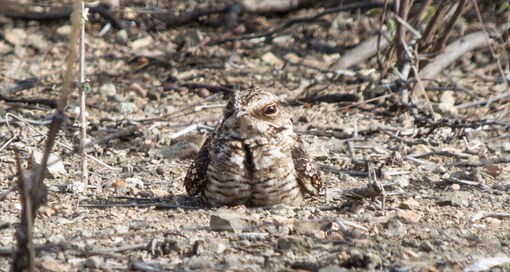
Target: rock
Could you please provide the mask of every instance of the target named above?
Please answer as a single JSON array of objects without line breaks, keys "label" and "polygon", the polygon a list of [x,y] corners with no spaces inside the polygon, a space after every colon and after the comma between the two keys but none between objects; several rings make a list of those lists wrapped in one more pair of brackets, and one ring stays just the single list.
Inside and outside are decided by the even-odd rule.
[{"label": "rock", "polygon": [[410,198],[406,200],[405,201],[400,203],[399,207],[403,209],[413,210],[419,207],[420,206],[419,202],[412,198]]},{"label": "rock", "polygon": [[444,206],[463,207],[468,207],[471,196],[468,192],[460,191],[454,191],[452,192],[446,192],[436,200],[436,204],[440,206]]},{"label": "rock", "polygon": [[221,254],[228,248],[229,248],[228,244],[229,244],[228,240],[224,239],[209,239],[206,241],[208,246],[209,251],[215,254]]},{"label": "rock", "polygon": [[153,38],[150,36],[146,36],[146,37],[138,39],[130,43],[130,47],[135,50],[143,49],[143,48],[147,47],[153,43]]},{"label": "rock", "polygon": [[294,222],[293,227],[294,231],[298,234],[305,235],[313,235],[319,233],[317,232],[322,232],[320,222],[301,222],[297,221],[299,222]]},{"label": "rock", "polygon": [[118,9],[120,6],[120,0],[101,0],[100,3],[104,5],[105,5],[111,9]]},{"label": "rock", "polygon": [[412,148],[411,153],[412,154],[428,153],[432,151],[429,147],[423,144],[419,144],[417,145],[416,145]]},{"label": "rock", "polygon": [[306,150],[307,150],[309,155],[319,161],[325,161],[329,156],[327,147],[319,141],[318,137],[314,142],[314,143],[308,146],[306,146]]},{"label": "rock", "polygon": [[277,248],[283,251],[287,251],[291,250],[292,251],[300,254],[305,252],[309,252],[311,248],[311,242],[309,238],[308,237],[298,236],[289,236],[278,239],[277,244]]},{"label": "rock", "polygon": [[170,146],[165,146],[158,148],[159,153],[163,158],[170,159],[176,159],[195,158],[200,148],[199,146],[193,143],[187,142],[179,142]]},{"label": "rock", "polygon": [[129,230],[132,231],[137,231],[145,229],[150,227],[151,226],[148,221],[142,220],[135,220],[129,224]]},{"label": "rock", "polygon": [[201,31],[197,29],[185,29],[180,32],[174,40],[173,42],[181,46],[185,45],[189,47],[194,47],[198,45],[202,42],[203,38],[203,35]]},{"label": "rock", "polygon": [[384,228],[386,229],[385,234],[390,237],[394,237],[395,236],[400,237],[406,235],[408,231],[407,230],[402,222],[396,218],[390,218],[387,222],[383,223]]},{"label": "rock", "polygon": [[122,102],[117,105],[117,111],[121,113],[122,114],[131,114],[137,111],[138,109],[135,103],[131,102]]},{"label": "rock", "polygon": [[61,261],[57,261],[52,258],[48,256],[48,258],[42,258],[44,259],[39,261],[41,267],[43,268],[42,271],[49,271],[58,272],[62,271],[62,272],[71,270],[70,267],[66,267],[66,264],[62,263]]},{"label": "rock", "polygon": [[115,41],[119,44],[123,45],[127,44],[128,40],[128,34],[126,30],[124,29],[120,29],[122,30],[117,31],[115,35]]},{"label": "rock", "polygon": [[440,98],[440,103],[438,104],[438,108],[441,112],[442,113],[446,115],[457,115],[458,111],[455,107],[455,99],[454,92],[452,91],[446,91],[444,92],[443,92]]},{"label": "rock", "polygon": [[87,258],[84,265],[86,268],[95,269],[100,269],[103,263],[103,261],[102,257],[98,256],[91,256]]},{"label": "rock", "polygon": [[102,95],[110,97],[112,97],[116,95],[116,88],[114,84],[110,82],[110,83],[103,84],[99,89],[99,91]]},{"label": "rock", "polygon": [[203,98],[207,97],[211,95],[209,90],[208,90],[204,88],[200,88],[197,93],[198,95],[199,96]]},{"label": "rock", "polygon": [[286,216],[290,217],[295,215],[294,209],[295,208],[284,204],[276,204],[271,207],[271,213],[275,215],[279,215]]},{"label": "rock", "polygon": [[272,41],[273,43],[278,44],[282,44],[289,43],[294,41],[294,39],[292,35],[280,35],[282,36],[275,37]]},{"label": "rock", "polygon": [[130,84],[129,89],[131,91],[135,93],[136,93],[137,96],[142,97],[146,97],[148,92],[146,88],[142,87],[140,84],[135,82],[135,83]]},{"label": "rock", "polygon": [[202,255],[207,252],[207,245],[205,241],[203,240],[196,240],[193,245],[192,254],[195,255]]},{"label": "rock", "polygon": [[14,28],[6,31],[5,32],[4,37],[6,41],[7,41],[13,45],[21,45],[25,44],[27,37],[26,31],[20,28]]},{"label": "rock", "polygon": [[269,233],[264,232],[264,233],[249,232],[247,233],[240,233],[239,235],[240,239],[245,239],[249,241],[255,241],[267,239],[269,237]]},{"label": "rock", "polygon": [[61,40],[65,40],[69,39],[70,33],[71,35],[72,27],[69,25],[62,25],[64,26],[60,26],[56,31],[57,37],[58,38]]},{"label": "rock", "polygon": [[462,171],[456,171],[452,173],[451,173],[450,177],[452,178],[464,180],[471,180],[471,176],[469,172],[460,170]]},{"label": "rock", "polygon": [[211,230],[220,232],[222,231],[240,233],[245,230],[249,229],[250,225],[248,221],[241,215],[237,214],[231,214],[222,213],[218,214],[214,214],[210,216],[210,221],[209,225]]},{"label": "rock", "polygon": [[343,267],[337,266],[339,265],[335,265],[331,264],[333,265],[328,265],[319,269],[318,272],[348,272],[353,270],[351,270]]},{"label": "rock", "polygon": [[281,68],[284,66],[284,62],[281,60],[271,52],[268,52],[263,55],[262,55],[261,59],[266,63],[270,65],[275,66],[275,68]]},{"label": "rock", "polygon": [[225,266],[229,268],[233,268],[241,266],[240,257],[240,255],[238,254],[228,254],[224,256],[224,262]]},{"label": "rock", "polygon": [[126,178],[124,181],[129,184],[133,186],[135,186],[139,189],[144,189],[144,183],[141,179],[134,177],[130,178]]},{"label": "rock", "polygon": [[11,52],[12,52],[13,48],[8,44],[2,41],[0,41],[0,55],[5,55]]},{"label": "rock", "polygon": [[187,245],[188,244],[183,241],[174,239],[169,237],[164,237],[166,238],[162,241],[151,242],[149,246],[150,249],[151,247],[151,253],[157,256],[160,256],[169,255],[173,253],[176,253],[177,255],[181,255],[185,254],[188,250]]},{"label": "rock", "polygon": [[418,214],[412,211],[406,211],[398,210],[397,213],[397,217],[403,220],[404,222],[409,223],[416,223],[421,219],[421,215]]},{"label": "rock", "polygon": [[400,187],[400,188],[404,188],[410,185],[410,180],[408,176],[396,176],[392,179],[392,183]]},{"label": "rock", "polygon": [[[50,179],[53,179],[59,176],[67,174],[67,172],[62,161],[61,161],[59,157],[53,154],[50,154],[46,170],[46,177]],[[39,166],[42,160],[43,154],[42,152],[35,151],[32,155],[33,161],[34,159],[35,164]]]},{"label": "rock", "polygon": [[193,257],[185,259],[185,264],[189,269],[194,270],[200,270],[210,268],[214,265],[213,258],[212,256],[193,256]]},{"label": "rock", "polygon": [[71,192],[75,194],[81,193],[85,191],[85,185],[83,182],[79,181],[72,181],[71,183],[67,184],[67,188],[66,189]]},{"label": "rock", "polygon": [[28,43],[33,47],[38,49],[39,50],[43,50],[49,47],[49,43],[48,42],[42,34],[38,33],[33,33],[28,35]]},{"label": "rock", "polygon": [[[495,257],[481,258],[474,263],[464,268],[464,272],[484,271],[488,271],[495,267],[500,266],[506,265],[510,264],[510,257],[504,256],[499,256]],[[507,270],[503,266],[503,271]]]},{"label": "rock", "polygon": [[430,252],[434,250],[434,246],[428,241],[425,241],[421,243],[418,248],[422,251],[426,252]]}]

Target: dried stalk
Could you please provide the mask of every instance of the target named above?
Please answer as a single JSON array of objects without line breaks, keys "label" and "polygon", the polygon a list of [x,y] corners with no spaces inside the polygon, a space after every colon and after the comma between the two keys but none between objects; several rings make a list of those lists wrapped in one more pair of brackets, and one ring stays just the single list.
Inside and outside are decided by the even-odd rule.
[{"label": "dried stalk", "polygon": [[[488,47],[492,57],[496,60],[496,64],[499,72],[502,76],[505,88],[510,95],[510,90],[508,87],[508,80],[506,79],[505,72],[501,64],[500,59],[496,53],[495,52],[490,43],[488,43]],[[481,24],[485,35],[487,40],[489,39],[489,34],[486,28],[478,6],[477,1],[472,1],[474,7],[476,12],[477,17]]]},{"label": "dried stalk", "polygon": [[80,24],[80,32],[79,55],[79,88],[80,110],[80,142],[81,150],[80,154],[81,160],[81,180],[83,187],[83,194],[86,194],[88,183],[88,168],[87,155],[86,148],[84,147],[87,141],[87,130],[86,107],[86,93],[88,90],[88,86],[86,86],[85,77],[85,22],[87,18],[87,12],[84,7],[84,3],[81,3]]},{"label": "dried stalk", "polygon": [[445,15],[447,8],[448,4],[446,0],[441,0],[436,10],[436,11],[432,17],[429,21],[423,33],[422,38],[420,41],[419,47],[419,51],[421,52],[428,48],[432,39],[432,38],[436,32],[436,31]]},{"label": "dried stalk", "polygon": [[35,271],[35,257],[33,243],[33,224],[35,220],[35,212],[38,205],[37,201],[32,201],[32,197],[29,185],[26,181],[24,171],[23,171],[17,149],[15,148],[14,152],[15,154],[17,173],[17,186],[20,193],[20,200],[22,208],[20,219],[20,224],[17,228],[16,234],[15,234],[18,245],[18,247],[13,256],[13,260],[11,268],[11,271],[22,271],[28,269],[29,272]]},{"label": "dried stalk", "polygon": [[466,5],[466,0],[460,0],[460,1],[453,15],[443,29],[443,31],[439,37],[436,43],[432,52],[435,53],[441,52],[444,48],[446,43],[455,24],[462,14]]},{"label": "dried stalk", "polygon": [[72,21],[72,29],[69,46],[69,54],[67,58],[66,69],[64,79],[63,90],[58,101],[56,110],[53,116],[44,150],[43,156],[39,167],[34,171],[25,177],[22,170],[18,158],[18,183],[23,196],[22,205],[25,207],[22,213],[21,223],[15,234],[18,245],[17,250],[12,259],[11,271],[25,271],[23,270],[35,271],[35,266],[33,258],[33,249],[30,250],[32,242],[32,227],[34,223],[37,210],[46,200],[46,187],[43,181],[46,167],[48,163],[48,159],[55,141],[59,128],[65,117],[64,110],[71,90],[71,86],[75,63],[78,35],[78,29],[80,22],[80,12],[82,5],[82,0],[75,0]]}]

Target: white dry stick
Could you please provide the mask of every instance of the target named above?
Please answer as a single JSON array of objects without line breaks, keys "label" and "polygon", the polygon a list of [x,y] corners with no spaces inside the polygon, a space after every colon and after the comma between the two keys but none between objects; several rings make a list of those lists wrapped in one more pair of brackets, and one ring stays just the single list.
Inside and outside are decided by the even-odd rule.
[{"label": "white dry stick", "polygon": [[500,219],[510,218],[510,213],[498,212],[479,211],[471,218],[470,222],[472,223],[482,219],[486,217],[492,217]]},{"label": "white dry stick", "polygon": [[88,183],[88,170],[87,155],[85,146],[87,142],[87,130],[86,107],[86,93],[88,92],[89,88],[88,84],[85,81],[85,22],[87,19],[87,15],[88,9],[84,9],[84,4],[82,1],[81,6],[80,34],[79,53],[79,88],[80,110],[80,144],[82,148],[80,153],[81,161],[81,180],[83,187],[82,186],[84,195],[87,189]]},{"label": "white dry stick", "polygon": [[436,56],[435,60],[424,67],[420,72],[420,78],[425,79],[432,79],[456,60],[466,53],[474,49],[482,47],[489,45],[488,44],[486,37],[483,31],[478,31],[464,36],[461,38],[451,43],[446,47],[442,53]]}]

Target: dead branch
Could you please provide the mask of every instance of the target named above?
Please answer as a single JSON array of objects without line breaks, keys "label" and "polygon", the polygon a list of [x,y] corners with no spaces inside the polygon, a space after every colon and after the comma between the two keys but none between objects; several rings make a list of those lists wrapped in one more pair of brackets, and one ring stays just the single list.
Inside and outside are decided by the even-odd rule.
[{"label": "dead branch", "polygon": [[435,54],[438,52],[442,52],[453,28],[454,28],[455,24],[462,14],[466,5],[466,0],[460,0],[455,11],[453,15],[443,29],[443,31],[437,40],[433,49],[432,48],[432,53]]},{"label": "dead branch", "polygon": [[243,35],[241,36],[214,41],[209,43],[209,45],[214,45],[241,40],[247,40],[260,38],[271,39],[274,35],[283,31],[287,29],[296,24],[316,21],[318,19],[326,15],[340,12],[345,11],[358,9],[365,8],[373,8],[380,7],[384,4],[379,1],[363,1],[361,2],[357,2],[339,7],[325,10],[325,11],[313,15],[301,17],[290,19],[271,30],[264,33]]},{"label": "dead branch", "polygon": [[424,67],[420,72],[420,77],[426,79],[430,79],[432,78],[451,64],[464,54],[470,51],[487,45],[487,40],[483,31],[479,31],[467,35],[455,41],[450,44],[445,48],[444,52],[436,56],[435,60]]},{"label": "dead branch", "polygon": [[22,80],[18,80],[4,88],[5,89],[0,90],[0,96],[3,97],[3,96],[13,94],[19,91],[31,88],[35,85],[39,78],[35,77],[34,77]]},{"label": "dead branch", "polygon": [[24,208],[22,211],[21,222],[15,234],[18,245],[16,253],[13,255],[11,269],[13,271],[22,271],[27,269],[30,271],[35,271],[35,266],[33,262],[32,233],[32,228],[37,210],[46,200],[47,189],[44,183],[45,171],[48,163],[48,159],[55,141],[58,131],[65,117],[64,110],[71,90],[71,86],[76,56],[78,36],[78,30],[81,18],[80,14],[82,0],[75,0],[73,12],[76,16],[73,17],[71,36],[69,46],[69,52],[64,79],[63,89],[57,104],[57,108],[54,114],[48,135],[40,165],[33,171],[25,177],[21,168],[19,160],[17,164],[18,182],[22,198],[22,204]]},{"label": "dead branch", "polygon": [[[496,59],[496,64],[500,74],[504,80],[503,83],[504,81],[505,88],[510,95],[510,90],[508,87],[508,81],[506,78],[506,74],[501,64],[499,56],[495,53],[495,51],[490,43],[488,43],[488,47],[491,54],[491,55],[495,61]],[[477,1],[471,1],[475,9],[477,17],[482,26],[483,31],[488,40],[489,34],[486,28],[481,14],[478,6]]]},{"label": "dead branch", "polygon": [[444,0],[441,0],[438,5],[434,14],[427,24],[427,25],[424,32],[423,31],[422,39],[420,39],[420,40],[418,49],[420,53],[430,46],[432,39],[438,28],[441,24],[441,22],[445,15],[447,10],[448,5],[448,1]]},{"label": "dead branch", "polygon": [[455,106],[455,108],[459,109],[463,109],[468,107],[482,105],[488,105],[496,101],[506,98],[510,96],[509,92],[505,92],[505,93],[485,99],[479,100],[477,101],[460,104]]},{"label": "dead branch", "polygon": [[164,83],[164,89],[167,90],[172,90],[176,89],[180,87],[191,89],[202,89],[202,88],[206,89],[212,93],[222,93],[226,95],[230,95],[234,93],[234,90],[229,88],[217,85],[213,85],[201,83],[177,83],[168,82]]},{"label": "dead branch", "polygon": [[465,158],[469,157],[469,155],[464,153],[459,153],[448,151],[432,151],[434,152],[429,152],[413,154],[407,155],[410,157],[416,158],[432,156],[433,155],[445,156],[452,157],[458,157]]},{"label": "dead branch", "polygon": [[[399,71],[402,72],[404,70],[404,66],[407,65],[410,60],[405,48],[407,41],[407,37],[406,33],[405,28],[402,23],[398,23],[396,27],[395,40],[394,39],[397,58],[397,66]],[[410,9],[410,0],[403,0],[399,1],[395,1],[395,8],[396,12],[401,19],[401,21],[407,21],[408,14]],[[407,79],[407,75],[403,76]]]},{"label": "dead branch", "polygon": [[179,15],[164,15],[162,20],[165,24],[167,28],[172,27],[181,26],[195,21],[204,16],[208,16],[216,14],[220,14],[228,12],[230,6],[222,6],[218,7],[214,6],[215,7],[199,8],[194,10],[190,12],[185,12]]},{"label": "dead branch", "polygon": [[442,178],[442,180],[441,181],[436,183],[436,184],[441,185],[447,185],[454,184],[471,186],[475,186],[484,188],[488,187],[486,185],[480,182],[476,182],[468,180],[463,180],[455,178]]},{"label": "dead branch", "polygon": [[11,271],[22,271],[26,269],[30,271],[35,271],[35,257],[32,239],[33,233],[33,224],[35,220],[36,212],[40,205],[46,202],[47,198],[47,192],[46,188],[37,191],[30,185],[32,185],[27,179],[21,166],[19,155],[17,150],[15,150],[16,165],[17,171],[17,186],[20,193],[21,210],[20,223],[17,228],[15,235],[17,241],[18,247],[13,257],[12,262]]},{"label": "dead branch", "polygon": [[510,163],[510,158],[497,158],[493,159],[489,159],[477,161],[476,162],[470,161],[458,161],[450,163],[449,163],[445,166],[451,166],[470,167],[481,167],[496,164],[506,163]]},{"label": "dead branch", "polygon": [[0,95],[0,100],[2,100],[6,102],[15,103],[23,103],[31,105],[34,104],[38,104],[45,105],[51,108],[56,108],[57,102],[55,99],[49,99],[35,98],[29,99],[31,98],[20,98],[18,99],[8,98]]},{"label": "dead branch", "polygon": [[52,20],[68,18],[70,16],[72,9],[69,7],[53,7],[49,8],[35,7],[35,8],[30,5],[27,5],[15,0],[4,0],[0,6],[0,13],[8,17],[16,19],[27,20]]},{"label": "dead branch", "polygon": [[87,12],[84,7],[83,2],[81,5],[81,21],[79,39],[79,65],[78,69],[79,79],[78,77],[80,112],[80,146],[82,146],[80,154],[81,168],[81,176],[82,188],[83,194],[86,194],[88,184],[89,176],[87,156],[87,152],[84,146],[87,142],[87,138],[86,97],[88,90],[90,87],[85,80],[85,24],[87,17]]},{"label": "dead branch", "polygon": [[479,211],[471,218],[470,222],[472,223],[482,219],[486,217],[492,217],[500,219],[503,219],[510,218],[510,213],[498,212]]},{"label": "dead branch", "polygon": [[291,105],[295,105],[305,103],[313,103],[324,102],[328,103],[349,102],[355,102],[359,101],[359,97],[357,95],[353,94],[346,94],[340,93],[338,94],[316,95],[311,95],[306,97],[293,100],[287,102]]},{"label": "dead branch", "polygon": [[[9,18],[25,20],[50,21],[69,18],[73,10],[71,6],[60,6],[45,7],[34,5],[29,5],[23,4],[18,1],[8,0],[4,0],[0,6],[0,14],[2,14]],[[96,13],[109,22],[114,28],[121,29],[124,27],[120,20],[114,15],[108,7],[102,4],[85,5],[92,13]]]},{"label": "dead branch", "polygon": [[330,66],[330,70],[340,70],[347,69],[354,65],[364,61],[369,58],[375,55],[379,50],[383,50],[389,46],[392,38],[390,32],[385,32],[373,36],[369,38],[362,42],[354,48],[346,52],[337,60]]}]

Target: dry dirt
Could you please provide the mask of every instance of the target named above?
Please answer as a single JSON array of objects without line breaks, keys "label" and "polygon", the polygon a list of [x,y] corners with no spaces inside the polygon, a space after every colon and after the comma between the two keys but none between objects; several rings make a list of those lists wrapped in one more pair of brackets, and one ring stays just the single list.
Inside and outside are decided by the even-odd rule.
[{"label": "dry dirt", "polygon": [[[428,95],[436,112],[437,122],[419,112],[415,117],[408,110],[397,107],[395,95],[350,107],[348,102],[291,103],[289,107],[295,125],[324,174],[324,191],[300,207],[277,206],[256,208],[242,206],[211,208],[186,195],[182,182],[186,170],[209,127],[214,127],[225,101],[221,94],[205,100],[213,94],[205,89],[169,88],[179,83],[192,82],[242,89],[254,86],[269,89],[290,101],[311,94],[352,94],[363,99],[375,87],[365,78],[378,79],[377,61],[371,60],[355,68],[366,77],[344,77],[323,71],[338,57],[340,53],[325,53],[307,43],[308,38],[347,49],[370,35],[378,24],[378,16],[355,12],[327,15],[318,22],[294,26],[281,34],[270,44],[258,39],[239,42],[235,51],[230,43],[202,47],[196,45],[206,38],[215,39],[225,31],[222,27],[193,24],[157,32],[146,31],[143,24],[128,27],[126,40],[115,28],[100,37],[99,32],[105,23],[100,17],[91,18],[88,24],[86,47],[87,77],[91,87],[88,99],[90,137],[97,139],[134,124],[141,125],[136,134],[93,146],[88,152],[101,163],[89,159],[90,185],[86,195],[76,192],[81,160],[75,156],[63,160],[66,173],[44,180],[49,189],[48,204],[39,210],[34,232],[37,265],[43,271],[121,271],[131,269],[145,271],[185,271],[196,270],[265,271],[305,270],[316,271],[479,271],[478,261],[493,257],[510,258],[510,218],[491,216],[477,218],[480,212],[510,213],[509,100],[499,100],[489,105],[473,106],[457,110],[452,106],[484,99],[503,93],[505,87],[489,51],[485,48],[469,53],[429,84]],[[49,22],[21,21],[0,17],[0,91],[17,80],[35,77],[39,79],[33,88],[10,94],[11,98],[58,98],[67,46],[65,20]],[[14,147],[18,148],[25,163],[32,152],[41,151],[52,109],[46,105],[0,101],[0,193],[15,185]],[[18,193],[12,192],[0,204],[0,271],[8,271],[21,206]],[[345,190],[367,186],[365,161],[371,161],[379,170],[379,180],[385,187],[385,198],[358,200],[342,194]],[[58,137],[58,143],[74,146],[79,141],[77,97],[74,93],[67,109],[68,118]],[[316,8],[280,16],[251,18],[251,31],[262,31],[288,17],[317,13]],[[173,134],[193,124],[199,124],[199,129],[173,140]],[[460,21],[464,34],[476,29],[476,21]],[[125,18],[151,23],[149,15],[124,14]],[[177,112],[168,118],[143,122],[138,121]],[[510,271],[508,261],[491,271]],[[59,157],[66,149],[57,144],[53,153]],[[32,124],[16,120],[13,116],[29,119]],[[225,224],[227,231],[217,230]],[[392,94],[390,90],[376,95]]]}]

